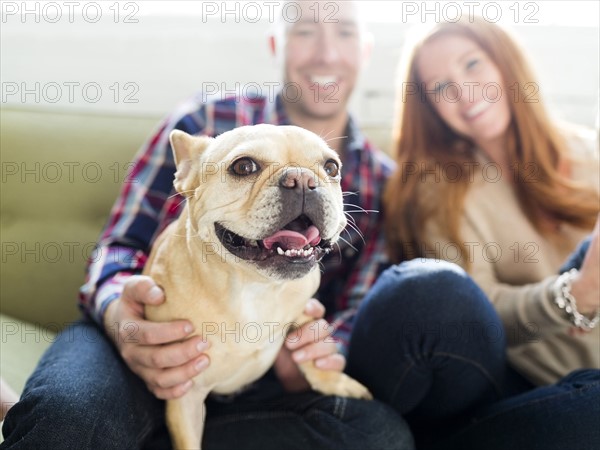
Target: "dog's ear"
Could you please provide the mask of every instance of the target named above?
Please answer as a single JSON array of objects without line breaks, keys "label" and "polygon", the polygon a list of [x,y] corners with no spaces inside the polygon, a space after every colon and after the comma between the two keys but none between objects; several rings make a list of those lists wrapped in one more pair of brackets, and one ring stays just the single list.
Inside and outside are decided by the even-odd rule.
[{"label": "dog's ear", "polygon": [[198,184],[198,180],[200,160],[200,156],[214,138],[206,136],[192,136],[180,130],[173,130],[169,137],[177,170],[175,174],[174,186],[179,193],[185,196],[190,196]]}]

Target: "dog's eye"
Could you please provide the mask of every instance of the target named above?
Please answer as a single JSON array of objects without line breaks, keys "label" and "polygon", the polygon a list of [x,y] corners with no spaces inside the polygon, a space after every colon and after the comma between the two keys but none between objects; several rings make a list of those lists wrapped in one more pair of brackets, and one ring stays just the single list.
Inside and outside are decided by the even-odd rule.
[{"label": "dog's eye", "polygon": [[233,174],[241,176],[247,176],[252,174],[256,172],[260,169],[259,165],[253,160],[246,157],[242,157],[233,162],[229,169]]},{"label": "dog's eye", "polygon": [[333,160],[329,160],[324,164],[324,169],[327,175],[330,177],[334,178],[338,176],[339,172],[339,166],[337,162]]}]

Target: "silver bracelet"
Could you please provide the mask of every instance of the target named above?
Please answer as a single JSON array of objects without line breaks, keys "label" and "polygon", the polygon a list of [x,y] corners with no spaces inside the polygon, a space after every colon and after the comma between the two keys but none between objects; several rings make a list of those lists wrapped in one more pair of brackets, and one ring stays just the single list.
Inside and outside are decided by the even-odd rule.
[{"label": "silver bracelet", "polygon": [[577,310],[576,299],[571,293],[571,289],[572,281],[578,272],[578,269],[572,269],[560,275],[553,286],[554,302],[560,309],[565,311],[574,325],[582,330],[589,331],[593,329],[600,321],[600,310],[598,310],[594,318],[590,319]]}]

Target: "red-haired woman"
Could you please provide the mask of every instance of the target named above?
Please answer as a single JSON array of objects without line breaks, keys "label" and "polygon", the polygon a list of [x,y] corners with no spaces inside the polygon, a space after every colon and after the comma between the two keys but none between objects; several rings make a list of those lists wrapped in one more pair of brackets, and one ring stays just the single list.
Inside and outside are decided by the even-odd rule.
[{"label": "red-haired woman", "polygon": [[[598,323],[600,303],[599,233],[597,224],[599,208],[599,173],[597,136],[585,137],[583,133],[552,121],[538,95],[538,86],[523,54],[511,36],[497,25],[478,18],[439,24],[412,40],[404,54],[398,95],[394,142],[398,167],[385,191],[386,228],[390,254],[396,265],[383,274],[359,310],[349,354],[349,371],[368,385],[375,395],[388,401],[409,419],[418,440],[435,434],[432,419],[469,418],[469,425],[454,429],[455,437],[437,442],[442,448],[513,449],[600,448],[600,337]],[[499,368],[499,349],[506,342],[508,360],[503,369]],[[388,333],[386,348],[374,348],[379,333]],[[485,295],[474,291],[467,280],[474,280]]]}]

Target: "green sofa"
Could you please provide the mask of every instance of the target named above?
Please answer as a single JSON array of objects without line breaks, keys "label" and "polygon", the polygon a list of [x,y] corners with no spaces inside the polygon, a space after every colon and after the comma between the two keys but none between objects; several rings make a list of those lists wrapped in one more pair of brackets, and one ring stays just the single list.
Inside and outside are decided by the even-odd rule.
[{"label": "green sofa", "polygon": [[2,335],[0,346],[0,374],[16,392],[20,392],[42,353],[53,340],[57,332],[80,316],[77,306],[78,288],[83,283],[86,260],[96,241],[130,167],[129,163],[140,146],[150,135],[160,118],[67,113],[40,109],[33,110],[2,108],[0,116],[0,134],[2,177],[0,204],[2,254],[0,288],[0,316]]}]

